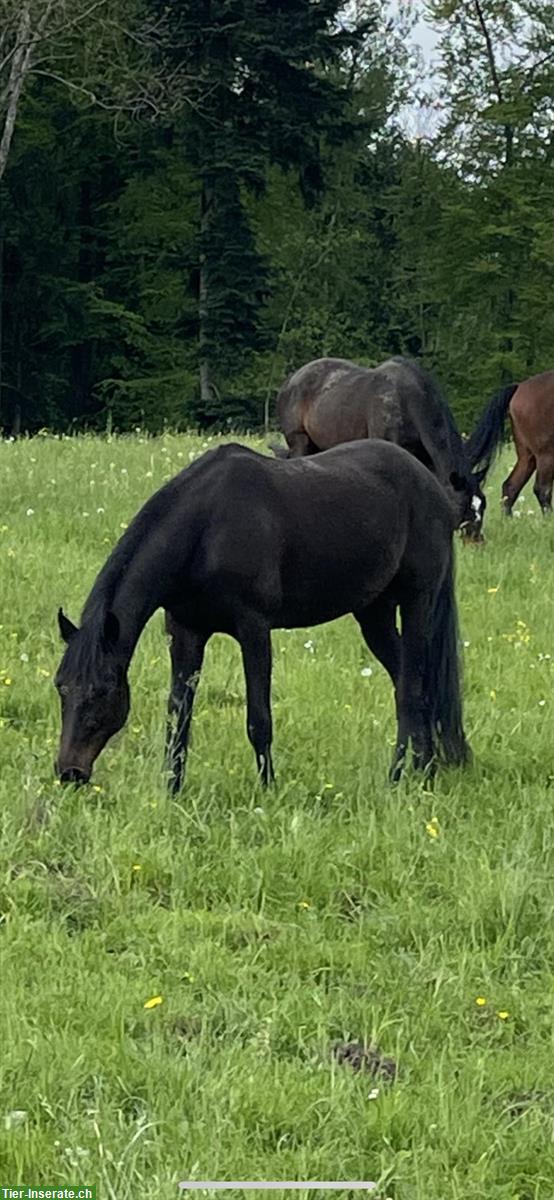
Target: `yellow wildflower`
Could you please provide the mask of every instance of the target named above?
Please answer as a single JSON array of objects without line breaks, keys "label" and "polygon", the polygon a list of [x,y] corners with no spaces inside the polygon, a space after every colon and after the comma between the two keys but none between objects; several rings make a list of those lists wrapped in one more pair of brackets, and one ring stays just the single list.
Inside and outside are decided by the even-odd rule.
[{"label": "yellow wildflower", "polygon": [[497,692],[493,689],[491,689],[490,693],[490,697],[492,701],[495,701],[497,697]]},{"label": "yellow wildflower", "polygon": [[494,586],[496,587],[489,587],[487,590],[488,594],[495,594],[499,591],[498,586]]},{"label": "yellow wildflower", "polygon": [[12,685],[12,681],[11,677],[7,676],[3,679],[4,686],[10,686]]},{"label": "yellow wildflower", "polygon": [[304,900],[298,902],[298,907],[302,908],[303,909],[310,909],[312,905],[308,902]]},{"label": "yellow wildflower", "polygon": [[426,831],[428,835],[432,838],[436,839],[438,837],[439,833],[438,825],[433,821],[426,824]]},{"label": "yellow wildflower", "polygon": [[503,1021],[507,1020],[509,1018],[510,1014],[507,1010],[501,1010],[497,1012],[497,1016]]},{"label": "yellow wildflower", "polygon": [[142,868],[143,867],[139,864],[133,864],[131,869],[135,872],[139,872]]},{"label": "yellow wildflower", "polygon": [[477,998],[476,996],[475,1002],[477,1006],[482,1007],[486,1006],[487,1002],[486,998],[482,996],[478,996]]},{"label": "yellow wildflower", "polygon": [[160,994],[147,1000],[143,1005],[144,1009],[152,1009],[162,1004],[163,1002],[163,998]]}]

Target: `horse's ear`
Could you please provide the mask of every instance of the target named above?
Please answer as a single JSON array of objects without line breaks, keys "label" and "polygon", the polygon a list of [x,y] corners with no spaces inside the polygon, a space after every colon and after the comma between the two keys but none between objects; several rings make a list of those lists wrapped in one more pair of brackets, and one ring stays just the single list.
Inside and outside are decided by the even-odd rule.
[{"label": "horse's ear", "polygon": [[450,475],[450,482],[455,491],[464,491],[467,486],[467,482],[458,472],[454,471]]},{"label": "horse's ear", "polygon": [[58,618],[59,631],[64,642],[68,644],[77,633],[78,629],[64,613],[62,608],[60,607],[57,614]]},{"label": "horse's ear", "polygon": [[120,633],[120,624],[118,618],[112,611],[108,611],[105,616],[103,631],[103,641],[106,648],[110,649],[114,648],[118,641]]}]

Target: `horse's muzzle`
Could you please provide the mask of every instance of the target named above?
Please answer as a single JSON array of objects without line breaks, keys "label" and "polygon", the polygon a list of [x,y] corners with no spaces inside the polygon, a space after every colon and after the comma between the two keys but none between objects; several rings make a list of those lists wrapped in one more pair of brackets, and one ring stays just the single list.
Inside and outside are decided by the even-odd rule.
[{"label": "horse's muzzle", "polygon": [[480,526],[478,523],[471,521],[465,521],[459,527],[461,537],[464,544],[483,544],[485,539]]},{"label": "horse's muzzle", "polygon": [[60,772],[59,776],[61,784],[67,784],[82,785],[88,783],[90,779],[90,772],[86,772],[79,768],[75,767],[69,767]]}]

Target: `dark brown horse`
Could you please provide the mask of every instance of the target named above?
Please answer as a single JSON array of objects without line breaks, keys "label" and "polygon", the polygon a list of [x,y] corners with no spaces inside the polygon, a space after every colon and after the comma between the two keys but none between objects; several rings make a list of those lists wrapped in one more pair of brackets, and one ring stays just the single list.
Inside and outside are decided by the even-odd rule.
[{"label": "dark brown horse", "polygon": [[[62,732],[56,768],[63,782],[86,782],[106,741],[124,725],[129,709],[128,667],[142,630],[154,611],[163,607],[171,643],[172,672],[167,749],[172,790],[178,791],[183,774],[194,696],[207,641],[214,632],[228,633],[240,643],[246,680],[248,733],[264,784],[273,778],[271,751],[271,629],[319,624],[353,612],[369,647],[385,667],[395,686],[398,731],[391,777],[399,778],[410,739],[416,766],[430,770],[435,759],[461,764],[469,755],[462,724],[452,538],[454,518],[444,492],[428,470],[398,447],[381,441],[363,441],[296,462],[281,462],[232,443],[208,452],[162,488],[140,510],[101,570],[85,605],[79,629],[59,610],[59,628],[67,646],[55,679],[62,705]],[[398,607],[402,624],[401,637],[395,624]]]},{"label": "dark brown horse", "polygon": [[479,470],[482,479],[486,476],[503,437],[506,417],[509,416],[517,457],[516,464],[502,485],[502,501],[504,512],[510,517],[515,500],[532,475],[536,472],[534,491],[543,514],[552,512],[552,495],[554,476],[554,371],[548,371],[529,378],[519,384],[511,384],[494,397],[484,412],[479,424],[467,443],[466,450],[470,463]]},{"label": "dark brown horse", "polygon": [[373,370],[339,358],[322,358],[309,363],[292,374],[279,391],[276,404],[279,426],[286,439],[288,452],[272,446],[276,453],[291,458],[315,454],[338,444],[364,438],[381,438],[401,446],[434,472],[453,499],[456,507],[458,527],[471,539],[480,540],[486,502],[477,478],[472,475],[463,444],[449,408],[434,379],[415,362],[401,358],[392,358]]}]

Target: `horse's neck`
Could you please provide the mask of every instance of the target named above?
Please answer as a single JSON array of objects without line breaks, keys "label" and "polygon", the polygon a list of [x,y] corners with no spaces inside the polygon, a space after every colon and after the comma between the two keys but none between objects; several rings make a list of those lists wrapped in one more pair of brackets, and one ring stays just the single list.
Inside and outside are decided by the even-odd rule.
[{"label": "horse's neck", "polygon": [[119,621],[121,647],[126,659],[130,661],[143,630],[153,613],[163,605],[163,575],[155,559],[147,560],[147,556],[139,554],[129,564],[114,590],[111,602],[109,606]]}]

